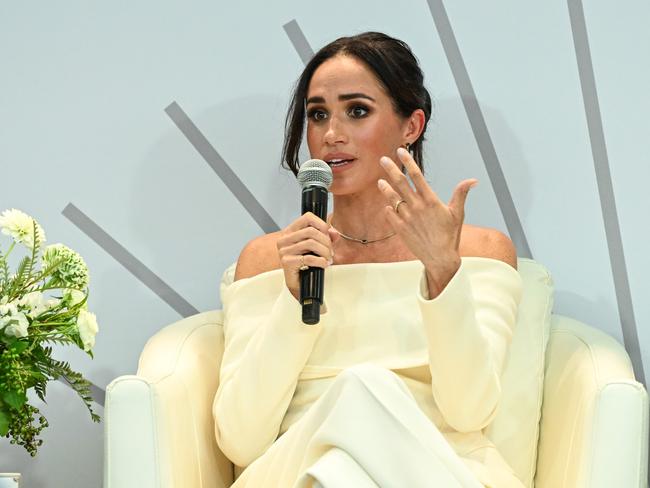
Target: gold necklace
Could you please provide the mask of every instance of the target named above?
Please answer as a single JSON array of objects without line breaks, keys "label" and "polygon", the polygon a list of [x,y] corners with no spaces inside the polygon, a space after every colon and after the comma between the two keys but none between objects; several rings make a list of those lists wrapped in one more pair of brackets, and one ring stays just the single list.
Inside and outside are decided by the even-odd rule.
[{"label": "gold necklace", "polygon": [[[396,235],[396,232],[393,232],[381,238],[368,240],[369,239],[361,239],[352,237],[347,235],[343,233],[337,229],[338,233],[345,239],[351,241],[358,242],[364,245],[384,240]],[[333,225],[330,221],[330,225],[332,225],[333,227]]]},{"label": "gold necklace", "polygon": [[390,234],[381,238],[369,240],[365,239],[360,239],[349,236],[339,231],[339,234],[344,238],[348,240],[358,242],[365,245],[376,242],[384,240],[396,235],[396,232],[393,232]]}]

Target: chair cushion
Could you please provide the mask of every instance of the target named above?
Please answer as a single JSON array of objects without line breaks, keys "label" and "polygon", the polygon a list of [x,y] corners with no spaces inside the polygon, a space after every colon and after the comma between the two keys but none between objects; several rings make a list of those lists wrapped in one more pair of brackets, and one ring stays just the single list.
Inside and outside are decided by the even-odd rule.
[{"label": "chair cushion", "polygon": [[523,292],[508,357],[502,378],[502,397],[497,416],[487,428],[486,432],[526,487],[532,487],[535,472],[543,390],[544,377],[545,351],[549,335],[553,300],[553,284],[550,274],[543,266],[530,259],[518,258],[518,268],[523,280]]}]

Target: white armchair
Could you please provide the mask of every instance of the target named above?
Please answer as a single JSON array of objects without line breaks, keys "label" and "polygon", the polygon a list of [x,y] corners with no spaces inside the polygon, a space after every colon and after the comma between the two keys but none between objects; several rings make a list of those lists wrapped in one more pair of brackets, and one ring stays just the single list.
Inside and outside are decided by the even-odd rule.
[{"label": "white armchair", "polygon": [[[104,488],[225,488],[232,484],[236,468],[219,450],[215,441],[212,403],[218,384],[219,370],[223,349],[222,315],[220,311],[209,311],[181,320],[164,328],[150,339],[141,354],[137,375],[121,376],[108,385],[105,409],[105,443]],[[545,354],[543,394],[536,459],[526,482],[530,487],[535,470],[534,486],[542,488],[647,487],[648,399],[644,387],[635,381],[629,359],[625,351],[614,339],[599,331],[569,318],[552,315]],[[520,261],[520,270],[526,282],[526,267],[541,267],[530,260]]]},{"label": "white armchair", "polygon": [[540,426],[535,484],[537,488],[564,487],[588,487],[592,488],[619,487],[647,487],[648,447],[648,397],[643,385],[635,381],[629,358],[621,345],[608,335],[574,320],[563,317],[554,317],[546,356],[543,403]]}]

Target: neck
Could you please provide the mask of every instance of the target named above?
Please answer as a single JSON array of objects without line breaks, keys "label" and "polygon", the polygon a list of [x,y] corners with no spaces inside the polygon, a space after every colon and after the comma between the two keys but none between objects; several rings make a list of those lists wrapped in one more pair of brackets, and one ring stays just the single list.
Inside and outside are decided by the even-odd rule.
[{"label": "neck", "polygon": [[387,203],[384,195],[377,191],[369,191],[364,194],[338,195],[333,196],[333,211],[328,221],[339,231],[351,237],[370,240],[380,239],[394,232],[383,213]]}]

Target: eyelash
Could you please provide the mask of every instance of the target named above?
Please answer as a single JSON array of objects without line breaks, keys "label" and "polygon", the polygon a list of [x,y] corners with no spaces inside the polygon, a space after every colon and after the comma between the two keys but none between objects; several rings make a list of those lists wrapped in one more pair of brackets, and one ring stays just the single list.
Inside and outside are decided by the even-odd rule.
[{"label": "eyelash", "polygon": [[367,107],[363,105],[355,105],[351,107],[350,108],[349,112],[352,112],[353,110],[360,109],[364,110],[366,112],[362,115],[354,118],[363,118],[367,116],[370,112],[370,109]]},{"label": "eyelash", "polygon": [[[364,115],[356,116],[351,117],[355,119],[360,119],[368,116],[371,110],[367,107],[361,104],[356,104],[348,108],[347,113],[350,114],[354,111],[358,109],[365,111]],[[325,112],[324,110],[316,108],[308,110],[307,117],[315,122],[320,122],[325,119],[317,119],[316,116]]]},{"label": "eyelash", "polygon": [[323,119],[316,119],[317,114],[319,114],[323,112],[322,110],[318,109],[309,109],[307,113],[307,117],[315,122],[318,122]]}]

